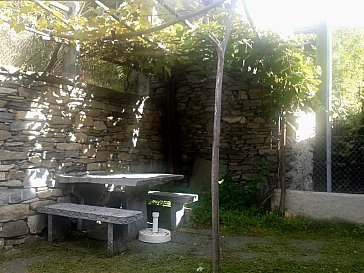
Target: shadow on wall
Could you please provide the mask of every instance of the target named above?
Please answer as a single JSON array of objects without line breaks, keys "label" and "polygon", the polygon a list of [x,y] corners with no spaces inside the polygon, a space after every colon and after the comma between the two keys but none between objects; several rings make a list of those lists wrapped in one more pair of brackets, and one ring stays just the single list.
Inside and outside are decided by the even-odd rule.
[{"label": "shadow on wall", "polygon": [[[0,76],[0,143],[1,147],[0,160],[0,204],[16,203],[35,198],[37,193],[55,185],[53,178],[53,172],[70,173],[121,172],[146,171],[160,172],[163,168],[162,159],[161,136],[159,135],[160,121],[159,111],[148,96],[141,97],[137,95],[119,93],[114,91],[81,84],[76,85],[56,78],[51,78],[46,82],[33,80],[31,77],[20,80],[20,76]],[[56,196],[61,196],[61,192],[55,192]]]},{"label": "shadow on wall", "polygon": [[53,178],[55,173],[82,173],[117,172],[162,172],[164,167],[160,131],[160,112],[152,98],[131,94],[125,94],[82,84],[78,84],[50,77],[43,81],[36,81],[37,74],[22,74],[2,75],[0,69],[0,247],[23,243],[28,235],[41,233],[46,226],[47,220],[45,215],[35,214],[38,206],[55,202],[67,202],[71,201],[62,188],[58,188]]}]

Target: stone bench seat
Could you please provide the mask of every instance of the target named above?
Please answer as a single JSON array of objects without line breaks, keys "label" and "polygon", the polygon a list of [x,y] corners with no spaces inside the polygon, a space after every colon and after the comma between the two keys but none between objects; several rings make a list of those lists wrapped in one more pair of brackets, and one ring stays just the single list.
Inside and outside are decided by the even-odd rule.
[{"label": "stone bench seat", "polygon": [[69,218],[73,218],[104,222],[108,224],[107,231],[107,251],[109,256],[113,256],[115,254],[123,252],[127,248],[128,228],[128,224],[138,221],[143,219],[143,214],[141,211],[137,211],[113,208],[86,205],[70,203],[58,203],[50,205],[37,208],[38,212],[48,214],[48,241],[58,240],[64,237],[65,232],[70,230]]},{"label": "stone bench seat", "polygon": [[[178,193],[170,192],[152,191],[148,191],[148,201],[168,201],[171,203],[170,214],[169,219],[164,219],[168,222],[166,228],[173,230],[180,225],[185,217],[185,205],[191,203],[198,201],[198,194]],[[164,218],[160,220],[163,222]],[[162,212],[161,216],[164,217]]]}]

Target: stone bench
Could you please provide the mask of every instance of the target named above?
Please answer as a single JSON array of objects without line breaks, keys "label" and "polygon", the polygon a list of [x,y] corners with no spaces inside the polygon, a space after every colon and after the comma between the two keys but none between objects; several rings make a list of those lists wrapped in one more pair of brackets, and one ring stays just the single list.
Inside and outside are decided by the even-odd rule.
[{"label": "stone bench", "polygon": [[38,212],[48,214],[48,241],[53,242],[51,241],[62,239],[65,235],[66,232],[70,230],[70,223],[68,218],[73,218],[82,219],[107,223],[107,250],[108,256],[112,256],[115,254],[123,252],[127,248],[128,228],[128,224],[138,221],[143,219],[143,213],[139,211],[121,209],[77,204],[71,203],[59,203],[50,205],[37,208]]},{"label": "stone bench", "polygon": [[148,191],[148,202],[155,201],[169,201],[171,204],[170,211],[170,215],[167,216],[168,219],[162,219],[165,213],[161,212],[161,217],[160,221],[163,225],[163,220],[166,220],[166,224],[163,226],[166,228],[173,230],[180,224],[182,223],[185,216],[185,205],[191,203],[198,201],[198,194],[178,193],[168,192],[152,191]]}]

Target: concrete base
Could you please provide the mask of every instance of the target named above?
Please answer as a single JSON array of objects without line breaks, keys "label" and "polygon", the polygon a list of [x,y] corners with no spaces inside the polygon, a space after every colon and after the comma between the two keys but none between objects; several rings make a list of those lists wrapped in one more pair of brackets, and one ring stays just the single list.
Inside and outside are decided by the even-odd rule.
[{"label": "concrete base", "polygon": [[[291,190],[287,190],[286,194],[285,207],[298,215],[317,220],[336,220],[350,222],[360,224],[364,224],[364,194],[358,194],[331,193],[321,192],[303,191]],[[272,209],[277,209],[279,204],[280,196],[280,191],[279,189],[274,192],[271,204]]]},{"label": "concrete base", "polygon": [[143,242],[156,244],[163,243],[171,241],[171,233],[170,231],[166,229],[158,228],[158,232],[156,232],[154,233],[152,228],[148,228],[139,231],[139,240]]}]

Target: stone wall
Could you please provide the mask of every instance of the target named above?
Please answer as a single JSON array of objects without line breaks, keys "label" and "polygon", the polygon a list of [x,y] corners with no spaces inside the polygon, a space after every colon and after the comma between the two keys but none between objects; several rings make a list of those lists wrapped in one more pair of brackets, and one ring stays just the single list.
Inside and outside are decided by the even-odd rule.
[{"label": "stone wall", "polygon": [[166,169],[162,152],[161,115],[158,99],[129,94],[83,85],[75,86],[70,82],[54,79],[49,82],[35,81],[30,79],[14,80],[9,78],[0,80],[0,247],[21,243],[31,234],[40,234],[46,225],[46,217],[35,213],[35,209],[41,204],[70,199],[54,182],[54,173],[139,172],[162,172]]},{"label": "stone wall", "polygon": [[[223,84],[222,103],[221,141],[220,148],[220,166],[221,174],[228,172],[232,177],[234,182],[245,182],[253,178],[266,166],[272,182],[276,166],[276,155],[274,139],[271,134],[275,135],[273,124],[265,111],[270,102],[266,95],[256,82],[243,81],[241,75],[225,73]],[[191,179],[190,184],[201,183],[208,184],[210,179],[211,151],[214,109],[215,72],[211,71],[210,75],[198,70],[190,69],[180,76],[177,92],[177,108],[182,156],[183,174]]]},{"label": "stone wall", "polygon": [[[176,111],[175,120],[178,133],[172,136],[180,138],[174,142],[180,147],[166,147],[163,137],[166,120],[163,116],[166,110],[163,106],[163,88],[157,86],[151,93],[152,97],[120,93],[113,91],[80,84],[75,86],[70,82],[54,79],[45,82],[28,79],[0,81],[0,247],[21,243],[31,234],[40,234],[46,225],[45,217],[35,212],[40,204],[69,200],[69,194],[54,182],[54,173],[145,172],[165,172],[167,164],[165,155],[172,150],[180,151],[180,173],[184,175],[187,183],[209,188],[214,106],[215,73],[207,74],[198,70],[190,69],[178,75],[175,92]],[[253,178],[265,167],[268,173],[269,182],[272,183],[276,168],[275,133],[273,124],[265,111],[270,102],[258,83],[243,81],[240,75],[226,73],[224,79],[220,153],[221,173],[229,173],[235,182],[245,182]]]}]

